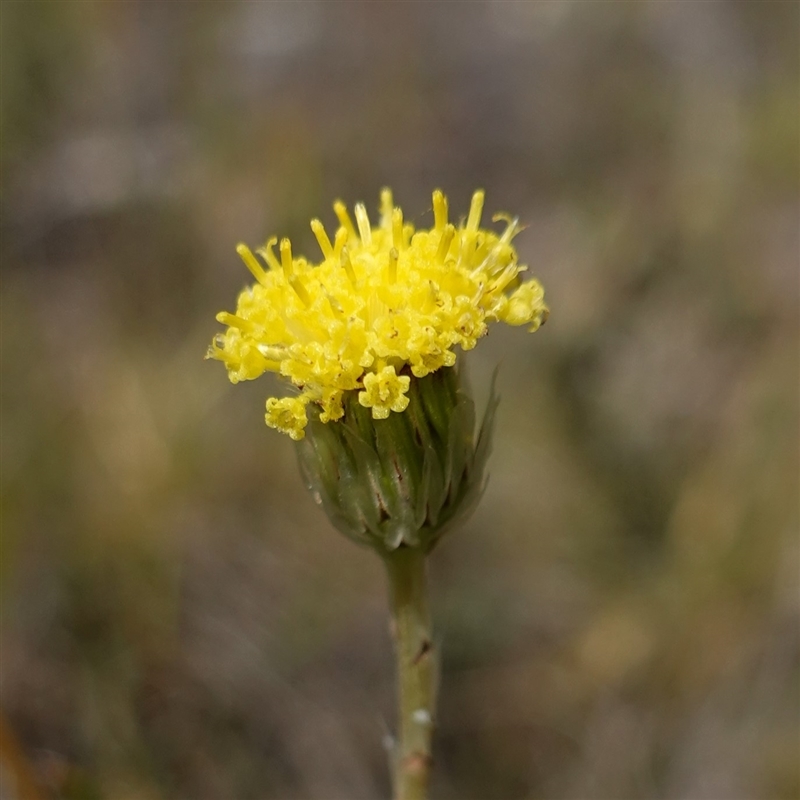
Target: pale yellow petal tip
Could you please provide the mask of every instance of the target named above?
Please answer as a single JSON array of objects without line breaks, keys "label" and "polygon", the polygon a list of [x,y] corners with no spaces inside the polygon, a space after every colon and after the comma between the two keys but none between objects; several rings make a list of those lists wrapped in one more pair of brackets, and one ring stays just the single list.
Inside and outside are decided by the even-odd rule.
[{"label": "pale yellow petal tip", "polygon": [[337,199],[333,205],[334,211],[339,221],[341,226],[351,238],[357,236],[356,231],[346,206],[342,201]]},{"label": "pale yellow petal tip", "polygon": [[391,225],[392,215],[394,210],[393,195],[392,190],[385,186],[380,193],[380,205],[381,221],[382,225],[387,226]]},{"label": "pale yellow petal tip", "polygon": [[334,257],[334,250],[327,233],[323,225],[319,219],[312,219],[310,225],[313,232],[317,240],[325,260]]},{"label": "pale yellow petal tip", "polygon": [[372,243],[372,229],[366,209],[363,203],[357,203],[354,208],[354,212],[356,217],[356,223],[358,227],[359,236],[363,245],[368,248]]},{"label": "pale yellow petal tip", "polygon": [[263,284],[266,276],[263,268],[260,264],[247,245],[243,243],[239,243],[236,248],[236,251],[251,273],[258,282]]},{"label": "pale yellow petal tip", "polygon": [[484,190],[480,189],[475,191],[472,197],[466,228],[470,231],[477,231],[479,227],[484,203],[485,195]]},{"label": "pale yellow petal tip", "polygon": [[466,220],[457,226],[450,223],[447,197],[439,190],[433,191],[433,226],[419,231],[405,219],[388,188],[380,196],[380,223],[373,225],[363,204],[356,204],[352,217],[341,200],[333,203],[338,224],[332,241],[320,219],[310,221],[323,258],[316,264],[294,255],[289,239],[272,238],[254,253],[243,243],[235,249],[257,281],[241,293],[234,313],[220,312],[216,319],[228,329],[214,339],[206,357],[222,361],[232,382],[251,380],[268,371],[278,373],[302,391],[299,397],[271,398],[267,404],[266,423],[297,440],[303,438],[308,419],[305,405],[316,402],[323,424],[342,419],[344,392],[356,391],[360,402],[378,420],[406,410],[411,376],[419,378],[456,363],[456,346],[468,351],[498,321],[535,330],[548,318],[542,287],[535,279],[521,282],[523,268],[511,241],[519,228],[517,219],[504,215],[505,231],[497,232],[480,227],[485,197],[483,190],[474,192]]},{"label": "pale yellow petal tip", "polygon": [[448,208],[447,199],[440,189],[436,189],[433,193],[432,197],[434,217],[434,229],[437,231],[442,231],[448,223]]}]

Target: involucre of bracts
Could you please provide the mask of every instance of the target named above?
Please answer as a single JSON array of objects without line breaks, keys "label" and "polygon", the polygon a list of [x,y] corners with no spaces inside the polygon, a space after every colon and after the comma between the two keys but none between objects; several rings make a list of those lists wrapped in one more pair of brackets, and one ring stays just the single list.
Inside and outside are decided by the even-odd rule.
[{"label": "involucre of bracts", "polygon": [[410,382],[405,412],[376,420],[351,391],[345,399],[343,416],[335,425],[322,423],[319,411],[312,411],[308,424],[308,435],[299,443],[298,453],[302,474],[313,496],[340,531],[359,544],[369,546],[384,557],[402,545],[429,552],[452,524],[463,519],[473,510],[485,485],[485,467],[490,451],[494,416],[498,401],[494,387],[480,427],[476,430],[475,406],[458,367],[445,368]]}]

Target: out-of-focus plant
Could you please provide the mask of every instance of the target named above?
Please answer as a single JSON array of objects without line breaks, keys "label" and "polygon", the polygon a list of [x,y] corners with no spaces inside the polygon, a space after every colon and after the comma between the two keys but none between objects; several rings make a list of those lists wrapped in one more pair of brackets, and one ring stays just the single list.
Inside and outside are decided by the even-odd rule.
[{"label": "out-of-focus plant", "polygon": [[415,232],[387,189],[382,192],[380,223],[373,229],[364,205],[355,205],[355,224],[343,203],[333,205],[340,224],[332,242],[319,219],[310,223],[323,255],[319,264],[293,255],[290,240],[283,238],[275,255],[276,237],[254,253],[244,244],[236,249],[257,282],[240,293],[235,313],[221,312],[217,317],[228,329],[214,338],[207,356],[224,362],[231,382],[254,379],[271,370],[289,380],[297,391],[288,396],[266,400],[266,423],[297,441],[300,466],[310,491],[340,532],[380,554],[388,571],[399,684],[399,743],[394,757],[395,793],[400,800],[417,800],[427,796],[435,709],[436,666],[426,581],[426,558],[445,531],[474,507],[483,485],[497,399],[493,391],[482,423],[476,431],[475,407],[453,349],[471,350],[495,321],[538,329],[549,314],[541,285],[534,278],[524,282],[512,240],[519,229],[518,220],[498,215],[507,225],[500,234],[479,227],[485,193],[474,193],[467,219],[457,227],[448,221],[448,201],[440,191],[433,192],[434,227]]}]

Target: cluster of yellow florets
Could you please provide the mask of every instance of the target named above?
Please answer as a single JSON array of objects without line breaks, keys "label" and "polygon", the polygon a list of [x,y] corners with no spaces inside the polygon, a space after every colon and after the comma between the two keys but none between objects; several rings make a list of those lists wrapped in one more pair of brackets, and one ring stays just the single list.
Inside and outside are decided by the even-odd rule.
[{"label": "cluster of yellow florets", "polygon": [[447,200],[439,190],[433,193],[434,226],[417,232],[393,203],[389,189],[382,191],[380,225],[373,229],[363,204],[355,205],[355,225],[341,201],[333,205],[340,224],[332,243],[319,219],[310,223],[324,257],[317,265],[293,256],[289,239],[280,240],[279,257],[274,254],[275,237],[255,252],[266,263],[267,270],[247,246],[240,244],[237,251],[258,282],[240,293],[236,313],[221,312],[216,319],[229,327],[215,338],[207,355],[225,362],[231,382],[257,378],[266,371],[280,373],[301,390],[296,396],[267,400],[266,423],[297,440],[302,438],[307,421],[306,406],[310,401],[319,404],[323,423],[343,417],[342,393],[359,389],[358,400],[378,420],[407,408],[410,378],[405,369],[418,378],[456,361],[455,345],[471,350],[493,320],[537,329],[548,314],[542,287],[535,278],[520,284],[521,267],[511,240],[518,231],[518,220],[503,218],[508,226],[500,235],[479,227],[485,193],[474,192],[467,220],[457,227],[449,223]]}]

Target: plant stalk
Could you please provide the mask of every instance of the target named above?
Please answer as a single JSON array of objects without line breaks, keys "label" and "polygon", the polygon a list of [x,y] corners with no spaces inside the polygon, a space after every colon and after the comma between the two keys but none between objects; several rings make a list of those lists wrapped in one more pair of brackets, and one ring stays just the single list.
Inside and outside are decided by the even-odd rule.
[{"label": "plant stalk", "polygon": [[421,549],[401,546],[385,558],[389,578],[392,627],[396,653],[398,688],[398,740],[394,756],[394,800],[426,800],[431,764],[431,744],[434,722],[436,668],[433,647],[426,574],[426,556]]}]

